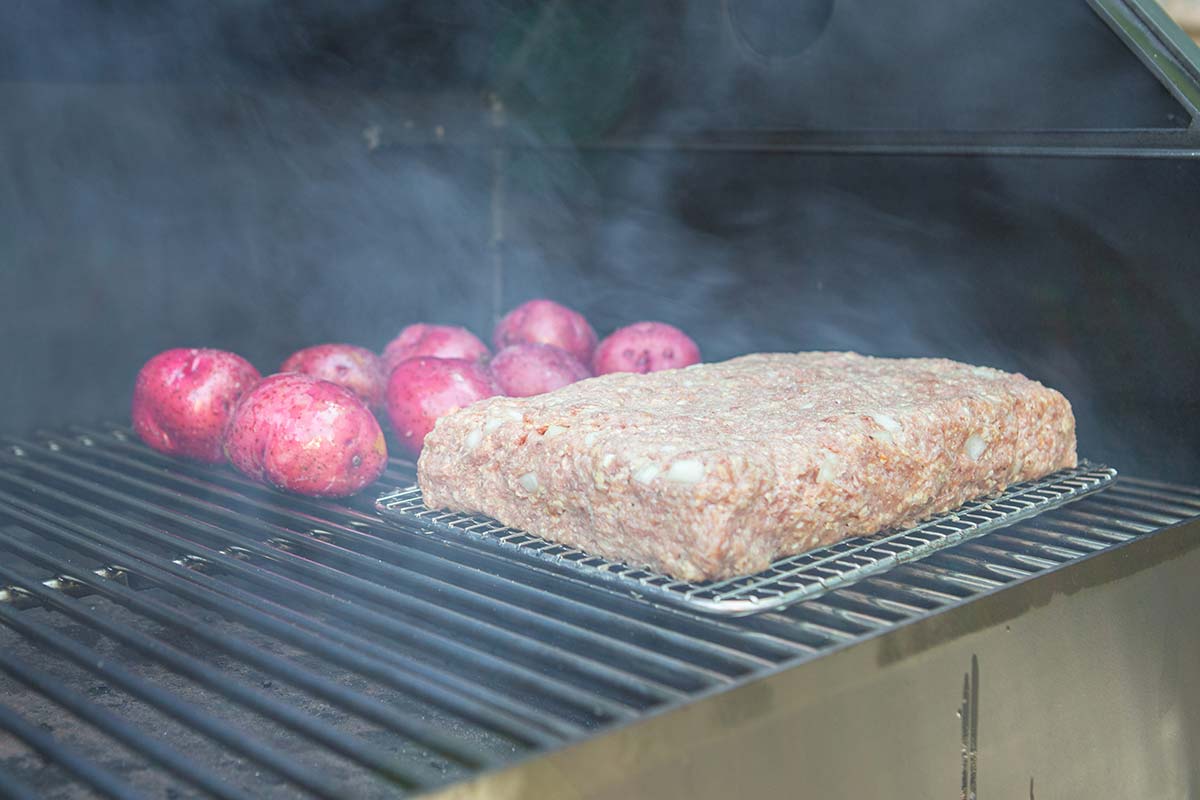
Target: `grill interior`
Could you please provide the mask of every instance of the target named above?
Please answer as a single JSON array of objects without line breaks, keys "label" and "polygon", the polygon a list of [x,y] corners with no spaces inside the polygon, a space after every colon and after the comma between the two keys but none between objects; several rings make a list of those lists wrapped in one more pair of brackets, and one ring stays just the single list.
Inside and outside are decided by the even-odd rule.
[{"label": "grill interior", "polygon": [[346,505],[281,495],[249,483],[229,470],[179,463],[147,450],[120,426],[96,426],[6,440],[0,460],[0,793],[22,796],[184,797],[379,796],[427,790],[636,719],[790,662],[804,660],[1200,514],[1200,490],[1124,478],[1099,493],[778,611],[740,618],[715,618],[687,609],[650,604],[560,563],[508,557],[471,538],[447,539],[389,524],[372,509],[378,493],[413,481],[412,465],[395,460],[380,487]]}]

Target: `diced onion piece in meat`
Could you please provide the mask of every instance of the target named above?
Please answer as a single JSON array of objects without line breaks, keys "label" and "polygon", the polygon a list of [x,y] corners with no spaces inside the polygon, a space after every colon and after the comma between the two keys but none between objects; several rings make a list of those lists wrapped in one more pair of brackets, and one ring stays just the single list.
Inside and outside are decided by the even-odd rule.
[{"label": "diced onion piece in meat", "polygon": [[554,424],[550,424],[543,435],[547,438],[552,438],[568,431],[566,427]]},{"label": "diced onion piece in meat", "polygon": [[482,441],[483,432],[478,429],[472,429],[465,439],[465,443],[468,450],[474,450]]},{"label": "diced onion piece in meat", "polygon": [[655,464],[649,463],[636,470],[633,475],[634,480],[640,483],[647,484],[654,480],[660,473],[660,468]]},{"label": "diced onion piece in meat", "polygon": [[901,427],[900,423],[890,416],[882,413],[871,413],[871,418],[886,431],[893,433],[900,431]]},{"label": "diced onion piece in meat", "polygon": [[518,480],[522,488],[529,492],[536,492],[539,486],[536,474],[532,472],[528,472],[521,476]]},{"label": "diced onion piece in meat", "polygon": [[827,453],[818,471],[817,477],[817,481],[823,483],[830,483],[840,472],[842,464],[839,458],[834,453]]},{"label": "diced onion piece in meat", "polygon": [[894,444],[894,438],[892,433],[886,430],[881,430],[879,431],[873,431],[869,434],[870,438],[885,444]]},{"label": "diced onion piece in meat", "polygon": [[964,446],[967,455],[973,461],[978,461],[987,447],[987,443],[979,434],[972,434],[967,439]]},{"label": "diced onion piece in meat", "polygon": [[702,461],[694,459],[684,459],[673,462],[666,475],[667,480],[685,484],[695,484],[703,479],[705,472],[705,467]]}]

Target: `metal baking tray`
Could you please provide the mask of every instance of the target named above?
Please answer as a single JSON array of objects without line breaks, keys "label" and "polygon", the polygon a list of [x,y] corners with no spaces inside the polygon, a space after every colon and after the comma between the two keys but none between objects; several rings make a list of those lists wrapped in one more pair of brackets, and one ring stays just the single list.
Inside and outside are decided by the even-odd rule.
[{"label": "metal baking tray", "polygon": [[717,581],[694,583],[682,581],[646,568],[612,561],[505,526],[490,518],[426,508],[419,487],[411,486],[383,495],[375,503],[382,514],[405,519],[408,527],[451,539],[467,536],[511,557],[538,559],[564,565],[649,600],[671,603],[710,613],[737,616],[777,609],[802,601],[1005,526],[1104,488],[1116,478],[1116,469],[1084,461],[1074,468],[1066,469],[1037,480],[1012,485],[999,495],[973,500],[954,510],[906,529],[886,531],[871,536],[849,538],[832,545],[781,559],[759,573]]}]

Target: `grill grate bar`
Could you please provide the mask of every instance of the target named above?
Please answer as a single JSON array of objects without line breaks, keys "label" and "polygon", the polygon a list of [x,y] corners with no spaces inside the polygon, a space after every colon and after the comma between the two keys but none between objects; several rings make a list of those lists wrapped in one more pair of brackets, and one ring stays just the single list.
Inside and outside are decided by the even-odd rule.
[{"label": "grill grate bar", "polygon": [[1011,542],[1015,546],[1024,546],[1061,555],[1066,559],[1081,557],[1091,552],[1102,550],[1112,545],[1112,541],[1106,541],[1101,537],[1085,537],[1073,531],[1066,532],[1055,530],[1051,526],[1031,525],[1021,527],[1019,538],[1008,531],[996,532],[995,539],[999,542]]},{"label": "grill grate bar", "polygon": [[[68,580],[80,582],[97,594],[164,625],[187,630],[196,639],[204,642],[216,651],[222,651],[266,673],[378,724],[389,727],[411,739],[425,744],[440,754],[456,760],[468,767],[487,767],[492,761],[483,754],[441,735],[430,736],[430,730],[413,725],[413,721],[369,697],[353,691],[235,638],[212,634],[201,620],[141,595],[135,591],[100,578],[84,576]],[[363,763],[411,786],[431,781],[408,775],[391,775],[391,757],[373,751],[369,745],[355,743],[352,750],[354,759],[369,758],[372,763]],[[42,555],[32,548],[17,542],[10,542],[10,547],[31,563],[38,563],[61,574],[70,570],[70,565]]]},{"label": "grill grate bar", "polygon": [[[199,731],[233,751],[253,760],[313,794],[332,800],[340,800],[339,790],[333,782],[289,758],[273,747],[241,735],[214,716],[137,676],[128,670],[101,657],[94,650],[78,644],[47,627],[30,622],[18,611],[0,605],[0,621],[26,638],[66,658],[78,666],[103,678],[132,696]],[[32,584],[21,588],[37,593]],[[68,599],[57,598],[59,603],[76,602]]]},{"label": "grill grate bar", "polygon": [[[0,500],[11,507],[5,513],[62,541],[95,553],[99,545],[121,554],[159,569],[185,582],[164,580],[170,591],[213,606],[216,610],[260,623],[268,633],[288,638],[289,632],[285,625],[271,622],[265,615],[245,613],[245,606],[271,609],[284,619],[314,627],[335,642],[359,643],[358,639],[345,634],[337,635],[331,627],[304,619],[303,615],[261,597],[250,595],[241,609],[231,603],[219,603],[212,594],[205,596],[189,590],[188,582],[197,582],[207,577],[146,554],[141,554],[116,540],[44,510],[36,512],[63,529],[78,531],[83,538],[49,527],[37,517],[11,509],[30,509],[28,503],[1,491]],[[438,674],[432,669],[417,662],[389,653],[387,662],[404,670],[384,668],[387,681],[401,691],[412,693],[451,712],[500,732],[513,740],[531,745],[550,742],[528,727],[529,717],[511,717],[491,707],[503,703],[485,689]],[[280,582],[279,593],[300,597],[300,602],[312,605],[343,605],[340,601],[297,584],[293,586]],[[314,637],[300,637],[300,641],[333,660],[360,669],[371,664],[320,642]],[[215,551],[207,551],[199,560],[206,564],[219,563],[253,573],[257,568]],[[208,585],[227,595],[235,590],[209,581]],[[418,739],[424,741],[435,734],[426,730]],[[370,612],[362,608],[355,618],[366,618]],[[126,522],[128,528],[142,529],[141,523]],[[373,677],[379,677],[381,670],[373,670]],[[463,694],[454,693],[460,686]],[[0,472],[0,479],[9,477]]]},{"label": "grill grate bar", "polygon": [[1098,496],[1094,505],[1100,510],[1105,510],[1114,514],[1123,514],[1145,522],[1147,531],[1154,530],[1164,526],[1173,524],[1186,512],[1166,513],[1155,506],[1123,498]]},{"label": "grill grate bar", "polygon": [[958,602],[976,593],[978,589],[992,589],[995,584],[981,587],[965,586],[958,584],[947,584],[913,565],[908,565],[891,571],[880,577],[874,584],[888,587],[894,591],[903,592],[928,600],[939,607]]},{"label": "grill grate bar", "polygon": [[856,608],[849,608],[845,606],[857,606],[854,602],[841,598],[834,598],[828,596],[802,605],[794,607],[793,614],[799,613],[802,609],[808,611],[818,611],[827,616],[837,618],[857,628],[860,634],[888,627],[892,622],[879,615],[879,609],[871,608],[869,612]]},{"label": "grill grate bar", "polygon": [[[562,615],[581,622],[575,627],[584,631],[617,630],[606,637],[624,645],[639,631],[653,632],[655,647],[665,638],[675,645],[694,650],[697,661],[718,653],[740,665],[723,668],[730,675],[743,675],[747,669],[770,664],[812,649],[803,643],[791,641],[791,626],[764,622],[758,627],[759,637],[749,643],[738,632],[743,628],[714,623],[711,615],[657,609],[608,586],[580,579],[578,573],[549,562],[519,563],[461,541],[441,541],[431,538],[425,529],[404,524],[398,519],[382,524],[372,505],[368,514],[343,505],[297,497],[288,498],[289,506],[279,506],[279,495],[232,473],[175,461],[130,441],[129,431],[114,425],[106,434],[77,426],[82,441],[55,439],[51,444],[131,469],[152,473],[154,478],[211,493],[254,508],[255,512],[294,519],[301,525],[340,523],[345,531],[379,543],[378,556],[404,560],[428,576],[447,574],[455,588],[464,583],[464,569],[471,585],[488,597],[510,597],[523,608],[544,606],[548,597],[563,605]],[[395,475],[398,483],[412,482],[415,474],[402,472]],[[170,469],[170,474],[150,469],[141,460]],[[117,455],[110,447],[138,456],[139,460]],[[374,528],[383,531],[379,536],[367,536]],[[396,537],[403,537],[403,547],[395,543]]]},{"label": "grill grate bar", "polygon": [[[912,567],[913,573],[956,588],[965,587],[971,595],[999,588],[1019,577],[1025,577],[1028,573],[1014,575],[995,569],[995,565],[981,564],[975,560],[956,556],[948,559],[926,559]],[[944,565],[947,561],[957,566]]]},{"label": "grill grate bar", "polygon": [[1084,524],[1081,520],[1091,515],[1079,509],[1073,509],[1070,515],[1065,514],[1041,518],[1022,528],[1026,529],[1051,532],[1080,537],[1108,546],[1127,542],[1147,532],[1142,530],[1142,526],[1122,520],[1111,519],[1107,525],[1099,523]]},{"label": "grill grate bar", "polygon": [[939,576],[952,582],[973,584],[981,591],[996,588],[1017,579],[1026,578],[1035,571],[1023,565],[1017,566],[995,562],[974,557],[967,553],[948,552],[922,561],[917,568],[923,571],[935,573]]},{"label": "grill grate bar", "polygon": [[[251,796],[228,785],[186,757],[79,694],[62,685],[57,681],[0,651],[0,669],[27,686],[45,696],[116,740],[143,754],[176,775],[213,796],[227,800],[248,800]],[[4,795],[4,787],[0,784],[0,795]]]},{"label": "grill grate bar", "polygon": [[1200,503],[1195,503],[1188,501],[1181,501],[1176,497],[1161,496],[1157,498],[1148,495],[1147,491],[1132,487],[1114,486],[1114,492],[1109,500],[1120,500],[1122,508],[1132,507],[1154,514],[1165,515],[1168,519],[1188,516],[1200,513]]},{"label": "grill grate bar", "polygon": [[[72,750],[44,731],[29,723],[7,707],[0,703],[0,730],[5,730],[23,742],[30,748],[49,761],[58,764],[104,796],[121,800],[143,800],[143,796],[104,768],[78,755]],[[17,784],[15,779],[6,779],[18,787],[18,792],[30,797],[36,797],[30,790]],[[0,781],[0,789],[7,789]]]},{"label": "grill grate bar", "polygon": [[[6,798],[6,800],[39,800],[33,789],[5,771],[0,769],[0,798]],[[0,717],[5,710],[0,704]],[[0,720],[0,730],[4,730],[4,724]]]},{"label": "grill grate bar", "polygon": [[[908,590],[904,587],[872,579],[867,579],[832,593],[834,599],[845,598],[869,607],[880,609],[895,617],[895,624],[920,617],[944,605],[946,601],[939,598],[933,598]],[[825,594],[823,600],[831,596]]]},{"label": "grill grate bar", "polygon": [[1165,497],[1179,501],[1200,503],[1200,487],[1183,485],[1157,480],[1152,480],[1131,476],[1122,477],[1122,485],[1128,487],[1133,486],[1150,491],[1160,493]]},{"label": "grill grate bar", "polygon": [[1200,495],[1194,497],[1175,492],[1169,492],[1138,481],[1123,481],[1118,484],[1120,491],[1119,496],[1144,498],[1145,502],[1151,503],[1155,508],[1170,507],[1176,509],[1183,515],[1193,515],[1200,514]]},{"label": "grill grate bar", "polygon": [[[1087,554],[1082,552],[1064,552],[1037,546],[1032,546],[1020,540],[997,538],[993,544],[977,543],[964,547],[958,555],[969,554],[986,563],[993,563],[1022,571],[1025,575],[1054,568],[1069,560]],[[995,545],[1002,545],[1005,541],[1012,542],[1012,546],[1007,549]]]},{"label": "grill grate bar", "polygon": [[[281,724],[338,754],[371,770],[395,783],[411,788],[428,782],[399,769],[391,756],[366,742],[353,740],[323,721],[292,706],[262,694],[186,653],[121,623],[113,622],[90,610],[76,600],[56,593],[34,582],[21,579],[15,572],[0,566],[0,578],[39,597],[43,604],[62,613],[203,686]],[[200,635],[201,621],[193,619],[187,622],[196,627],[194,635]],[[296,681],[298,677],[284,673],[284,680]]]}]

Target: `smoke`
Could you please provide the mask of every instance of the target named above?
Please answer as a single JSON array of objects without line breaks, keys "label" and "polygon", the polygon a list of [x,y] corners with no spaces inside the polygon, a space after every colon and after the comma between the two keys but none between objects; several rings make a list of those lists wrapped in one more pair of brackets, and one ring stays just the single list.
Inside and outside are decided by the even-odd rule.
[{"label": "smoke", "polygon": [[[321,341],[349,341],[379,348],[404,324],[420,320],[465,324],[486,336],[496,309],[545,294],[582,309],[602,333],[641,318],[680,324],[713,360],[754,350],[850,349],[883,355],[946,356],[1025,372],[1065,391],[1078,409],[1082,450],[1144,474],[1195,474],[1196,316],[1169,275],[1189,232],[1188,173],[1170,163],[756,153],[703,145],[824,130],[950,130],[1180,127],[1187,117],[1085,4],[995,3],[780,3],[767,0],[652,4],[474,0],[399,4],[377,0],[342,2],[14,3],[0,12],[0,187],[4,354],[23,385],[2,409],[11,427],[122,415],[140,361],[165,347],[201,344],[237,350],[269,372],[292,350]],[[1105,199],[1144,183],[1161,187],[1162,203],[1108,203]]]}]

